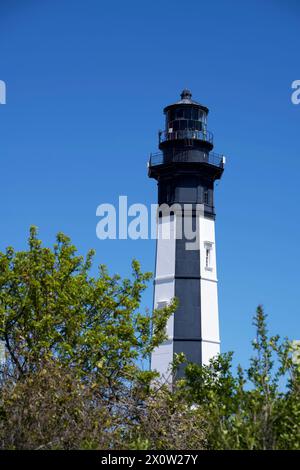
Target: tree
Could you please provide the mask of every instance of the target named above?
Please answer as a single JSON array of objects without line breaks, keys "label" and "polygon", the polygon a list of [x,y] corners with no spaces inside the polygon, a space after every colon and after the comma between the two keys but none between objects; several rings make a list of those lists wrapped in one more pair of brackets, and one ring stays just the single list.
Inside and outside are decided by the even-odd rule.
[{"label": "tree", "polygon": [[8,379],[2,386],[0,392],[0,449],[78,449],[109,448],[112,442],[116,445],[120,439],[120,427],[117,420],[116,413],[112,415],[101,395],[94,393],[93,388],[83,382],[69,369],[65,367],[57,361],[50,360],[33,373],[28,374],[16,382]]},{"label": "tree", "polygon": [[174,387],[172,391],[167,386],[161,386],[151,390],[145,400],[143,408],[140,412],[138,422],[133,426],[127,439],[133,449],[141,449],[166,450],[171,449],[182,450],[207,449],[207,438],[206,434],[207,423],[201,409],[189,406],[184,396]]},{"label": "tree", "polygon": [[254,325],[256,329],[256,339],[252,342],[255,354],[251,359],[249,368],[244,371],[240,365],[235,376],[232,371],[232,353],[222,355],[212,360],[209,365],[201,367],[190,363],[186,369],[186,379],[181,382],[182,393],[186,396],[189,403],[195,403],[200,406],[207,417],[208,426],[208,443],[211,448],[220,449],[300,449],[300,371],[299,364],[293,362],[291,343],[287,339],[281,342],[279,336],[268,336],[266,317],[263,308],[258,306],[254,319]]},{"label": "tree", "polygon": [[[125,403],[131,396],[138,402],[143,397],[156,374],[142,367],[154,348],[164,339],[166,322],[176,305],[175,301],[165,308],[148,312],[140,312],[139,307],[142,293],[151,277],[151,273],[142,273],[138,261],[132,262],[132,278],[122,280],[119,275],[110,276],[105,266],[100,265],[97,277],[90,276],[94,252],[90,251],[85,258],[78,256],[68,237],[60,233],[53,249],[45,248],[37,237],[37,229],[31,227],[27,251],[15,252],[13,248],[8,248],[5,253],[0,253],[0,340],[4,341],[7,357],[6,363],[0,369],[3,426],[7,426],[8,418],[12,418],[11,398],[15,396],[14,406],[20,410],[21,403],[18,398],[20,390],[28,391],[28,402],[36,415],[29,418],[37,425],[42,417],[30,401],[30,386],[37,395],[46,393],[47,389],[42,387],[42,378],[53,392],[56,386],[59,395],[63,396],[72,381],[74,390],[82,386],[86,396],[105,407],[111,418],[127,420],[128,408]],[[22,428],[23,437],[26,428],[29,434],[34,429],[23,419]],[[54,374],[57,379],[54,383],[45,373],[47,369]],[[52,408],[59,415],[58,402],[53,401]],[[66,371],[70,374],[63,380],[58,380]],[[40,440],[32,438],[32,445],[40,444]],[[10,443],[19,442],[21,438],[16,436]],[[50,402],[49,390],[46,401]],[[31,441],[28,435],[24,442]]]},{"label": "tree", "polygon": [[[185,370],[185,378],[175,381],[172,387],[155,380],[159,375],[144,366],[154,348],[164,340],[167,320],[176,309],[177,302],[173,300],[167,307],[151,312],[140,312],[141,296],[151,275],[142,272],[136,260],[132,264],[132,275],[130,279],[122,279],[117,275],[111,276],[104,266],[100,266],[95,277],[91,275],[94,252],[90,251],[85,258],[78,256],[75,248],[64,234],[59,234],[53,249],[45,248],[37,237],[37,229],[31,228],[28,250],[17,252],[10,248],[0,255],[0,339],[5,346],[6,361],[0,365],[0,448],[5,449],[300,449],[300,363],[293,359],[293,347],[290,342],[268,334],[265,313],[260,305],[253,320],[257,335],[253,343],[254,353],[248,369],[238,368],[237,373],[232,372],[232,353],[223,354],[211,360],[209,365],[201,366],[189,363]],[[175,358],[172,369],[176,378],[176,368],[186,359],[180,354]]]},{"label": "tree", "polygon": [[89,276],[94,252],[90,251],[85,259],[76,255],[76,249],[65,235],[59,233],[53,250],[42,247],[35,228],[31,228],[28,251],[16,252],[10,247],[5,253],[0,253],[0,337],[4,341],[8,355],[8,364],[7,371],[16,379],[36,369],[41,360],[55,358],[76,371],[81,376],[86,376],[93,371],[100,381],[117,383],[136,375],[145,376],[137,365],[137,358],[145,359],[164,336],[164,328],[168,317],[174,309],[174,303],[169,307],[156,311],[151,315],[138,312],[141,295],[151,277],[150,273],[143,274],[137,261],[132,262],[132,279],[121,280],[120,275],[110,276],[104,266],[100,266],[98,277]]}]

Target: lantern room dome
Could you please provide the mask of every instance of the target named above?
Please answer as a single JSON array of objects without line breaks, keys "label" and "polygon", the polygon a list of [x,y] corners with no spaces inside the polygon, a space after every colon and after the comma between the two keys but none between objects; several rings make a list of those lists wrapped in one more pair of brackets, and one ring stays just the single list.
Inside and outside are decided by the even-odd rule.
[{"label": "lantern room dome", "polygon": [[203,111],[207,114],[208,114],[209,110],[207,107],[192,99],[192,94],[190,90],[188,89],[183,89],[183,90],[180,95],[181,99],[178,101],[165,107],[164,112],[165,114],[168,110],[181,105],[191,105],[197,107]]}]

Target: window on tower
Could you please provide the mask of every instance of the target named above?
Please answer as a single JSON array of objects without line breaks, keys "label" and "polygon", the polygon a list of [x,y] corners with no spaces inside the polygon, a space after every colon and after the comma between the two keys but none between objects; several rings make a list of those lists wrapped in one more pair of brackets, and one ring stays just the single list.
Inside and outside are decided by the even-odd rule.
[{"label": "window on tower", "polygon": [[176,119],[180,119],[184,117],[183,109],[180,109],[176,110]]},{"label": "window on tower", "polygon": [[184,115],[185,119],[191,119],[192,113],[192,112],[191,108],[186,108],[184,111]]},{"label": "window on tower", "polygon": [[176,111],[173,110],[169,111],[168,116],[168,118],[169,122],[174,120],[175,118],[175,112]]},{"label": "window on tower", "polygon": [[193,108],[192,111],[192,119],[196,121],[199,119],[199,113],[197,108]]},{"label": "window on tower", "polygon": [[204,204],[209,204],[209,195],[208,188],[204,188],[204,195],[203,200]]},{"label": "window on tower", "polygon": [[204,243],[205,255],[205,269],[209,271],[212,271],[212,252],[213,244],[210,242],[206,242]]},{"label": "window on tower", "polygon": [[210,266],[210,249],[208,248],[206,248],[206,268],[209,268]]},{"label": "window on tower", "polygon": [[177,121],[173,121],[170,125],[171,129],[172,127],[175,132],[179,130],[179,122]]}]

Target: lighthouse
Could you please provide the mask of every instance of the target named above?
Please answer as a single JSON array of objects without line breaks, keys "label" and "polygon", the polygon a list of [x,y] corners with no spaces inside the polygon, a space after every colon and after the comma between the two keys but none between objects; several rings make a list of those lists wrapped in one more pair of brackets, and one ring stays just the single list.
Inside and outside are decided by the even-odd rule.
[{"label": "lighthouse", "polygon": [[[193,99],[190,91],[186,89],[182,91],[180,100],[164,108],[165,128],[159,132],[159,153],[151,154],[148,166],[148,177],[156,179],[158,188],[157,241],[154,287],[154,308],[163,308],[174,296],[180,301],[176,311],[169,319],[166,332],[167,338],[165,342],[154,350],[151,357],[151,369],[159,372],[162,378],[170,380],[170,366],[176,353],[184,353],[188,361],[206,365],[220,350],[216,255],[215,228],[214,183],[223,175],[225,160],[224,156],[212,152],[214,146],[213,135],[207,128],[208,108]],[[193,241],[183,226],[188,226],[194,237]],[[179,368],[179,376],[183,375],[184,365]]]}]

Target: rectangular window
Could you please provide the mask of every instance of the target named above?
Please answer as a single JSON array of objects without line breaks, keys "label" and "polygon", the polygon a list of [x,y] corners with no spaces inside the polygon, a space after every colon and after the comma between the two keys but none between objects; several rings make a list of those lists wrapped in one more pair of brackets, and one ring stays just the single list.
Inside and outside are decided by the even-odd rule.
[{"label": "rectangular window", "polygon": [[205,268],[206,270],[211,271],[213,270],[212,265],[212,254],[213,244],[210,242],[204,242],[205,256]]},{"label": "rectangular window", "polygon": [[173,121],[175,118],[175,114],[174,110],[170,110],[169,113],[169,121]]},{"label": "rectangular window", "polygon": [[185,120],[178,121],[180,122],[180,130],[184,130],[187,129],[187,124],[189,123]]},{"label": "rectangular window", "polygon": [[204,204],[207,204],[208,206],[209,202],[209,193],[207,188],[204,188],[204,199],[203,197],[204,201]]},{"label": "rectangular window", "polygon": [[181,121],[173,121],[173,128],[175,132],[179,130],[179,122]]},{"label": "rectangular window", "polygon": [[197,120],[199,119],[199,115],[198,110],[197,108],[193,108],[192,111],[192,118],[193,120]]},{"label": "rectangular window", "polygon": [[210,249],[208,248],[206,248],[206,268],[209,268],[210,266]]},{"label": "rectangular window", "polygon": [[157,304],[156,308],[158,309],[162,309],[166,307],[168,305],[168,301],[166,300],[164,301],[158,301]]},{"label": "rectangular window", "polygon": [[191,114],[192,116],[191,110],[190,108],[186,108],[184,111],[184,115],[185,119],[191,119]]},{"label": "rectangular window", "polygon": [[176,112],[176,119],[182,119],[184,117],[183,114],[183,109],[177,109]]}]

